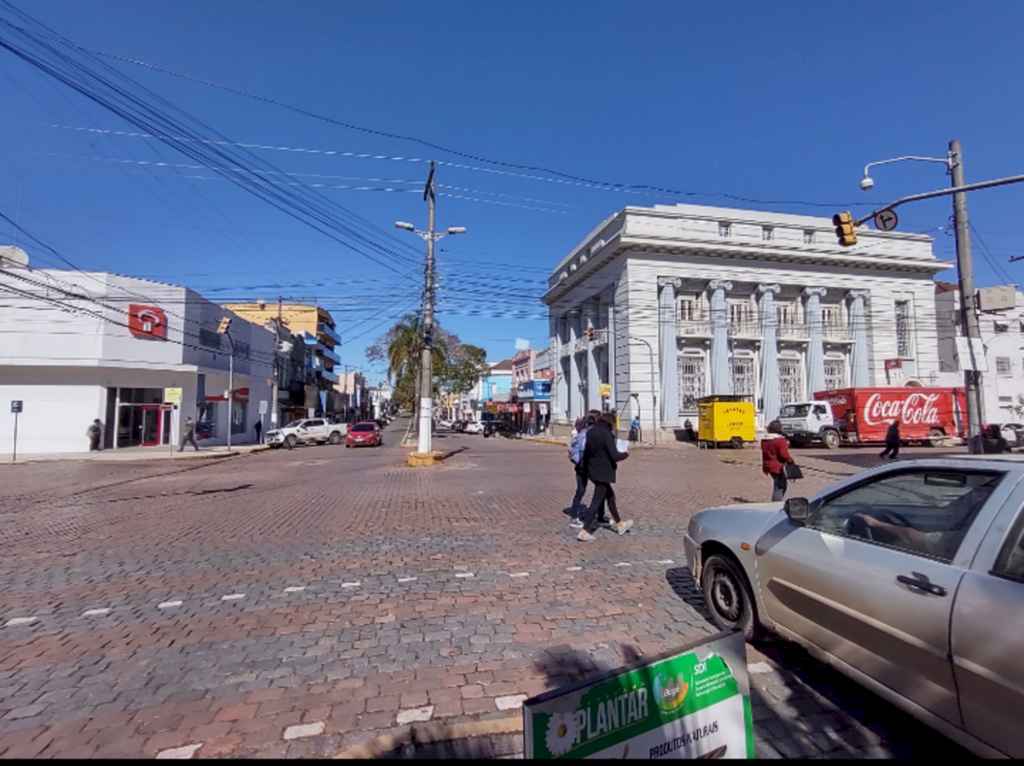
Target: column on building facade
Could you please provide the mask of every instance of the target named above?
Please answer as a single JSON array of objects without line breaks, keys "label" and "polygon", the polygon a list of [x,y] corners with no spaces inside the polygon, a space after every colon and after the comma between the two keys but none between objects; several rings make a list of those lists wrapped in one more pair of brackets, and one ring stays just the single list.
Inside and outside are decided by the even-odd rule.
[{"label": "column on building facade", "polygon": [[611,388],[611,394],[609,398],[609,407],[615,410],[617,393],[616,386],[616,346],[615,299],[616,284],[609,287],[605,303],[607,310],[607,318],[606,323],[608,339],[606,350],[606,354],[608,374],[608,381]]},{"label": "column on building facade", "polygon": [[733,284],[728,281],[715,280],[708,283],[708,289],[711,293],[710,303],[711,339],[711,394],[730,394],[732,390],[730,368],[728,333],[728,322],[725,293],[733,289]]},{"label": "column on building facade", "polygon": [[825,389],[824,351],[823,342],[823,331],[820,300],[827,292],[826,288],[820,287],[812,287],[804,289],[803,294],[806,298],[805,314],[808,331],[808,340],[806,362],[807,397],[812,398],[814,393]]},{"label": "column on building facade", "polygon": [[[587,347],[586,356],[587,378],[586,397],[588,410],[601,410],[599,358],[600,350],[595,342],[590,342]],[[594,329],[595,335],[599,325],[600,298],[598,297],[587,302],[585,324]]]},{"label": "column on building facade", "polygon": [[564,324],[564,316],[555,316],[549,319],[550,325],[549,329],[551,340],[549,347],[549,355],[550,365],[554,375],[552,398],[550,405],[551,419],[556,420],[566,409],[568,403],[565,373],[562,356],[562,349],[565,345]]},{"label": "column on building facade", "polygon": [[680,278],[658,277],[659,298],[658,302],[659,356],[659,375],[660,381],[659,394],[660,402],[659,421],[661,427],[674,428],[679,426],[678,359],[678,350],[675,303],[676,291],[683,284]]},{"label": "column on building facade", "polygon": [[574,420],[585,413],[585,406],[582,385],[585,380],[584,362],[581,361],[581,355],[577,353],[576,343],[583,335],[583,318],[580,309],[574,309],[569,312],[570,339],[571,347],[570,364],[571,374],[569,382],[570,420]]},{"label": "column on building facade", "polygon": [[773,297],[781,291],[781,286],[777,284],[760,284],[757,289],[761,296],[759,308],[762,338],[760,360],[760,394],[762,414],[765,426],[778,417],[781,406],[777,352],[777,321]]},{"label": "column on building facade", "polygon": [[869,294],[869,290],[852,290],[847,294],[850,301],[849,316],[849,321],[853,339],[851,354],[850,385],[854,387],[870,386],[869,361],[865,301]]},{"label": "column on building facade", "polygon": [[557,403],[559,417],[569,419],[569,409],[572,405],[572,400],[569,396],[569,379],[571,367],[569,356],[562,356],[562,349],[568,346],[569,352],[572,352],[572,342],[569,338],[569,317],[564,314],[557,318],[558,328],[558,354],[555,358],[555,399]]}]

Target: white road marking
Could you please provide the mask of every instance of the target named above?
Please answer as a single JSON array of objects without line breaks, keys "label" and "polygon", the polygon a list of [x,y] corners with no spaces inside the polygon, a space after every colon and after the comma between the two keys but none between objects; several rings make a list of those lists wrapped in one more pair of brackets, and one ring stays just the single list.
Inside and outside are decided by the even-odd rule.
[{"label": "white road marking", "polygon": [[435,706],[431,705],[420,708],[400,711],[399,711],[396,718],[396,724],[400,726],[415,722],[424,722],[430,720]]},{"label": "white road marking", "polygon": [[109,608],[96,608],[98,609],[93,609],[83,612],[82,617],[99,616],[108,614],[112,610]]},{"label": "white road marking", "polygon": [[495,699],[495,703],[498,709],[503,711],[508,710],[521,709],[523,701],[528,697],[524,694],[518,694],[509,696],[499,697]]},{"label": "white road marking", "polygon": [[675,564],[674,560],[669,559],[667,560],[661,560],[656,563],[660,564]]},{"label": "white road marking", "polygon": [[568,567],[567,566],[566,571],[581,571],[583,567],[577,566],[571,566],[573,567]]},{"label": "white road marking", "polygon": [[303,725],[294,725],[287,727],[283,735],[285,740],[289,740],[320,735],[324,730],[325,726],[324,722],[319,722]]},{"label": "white road marking", "polygon": [[342,583],[341,587],[346,588],[359,587],[362,583],[357,581],[358,582],[350,582]]},{"label": "white road marking", "polygon": [[38,618],[34,616],[30,617],[11,618],[5,625],[9,627],[12,626],[27,625],[35,622]]},{"label": "white road marking", "polygon": [[632,566],[632,564],[628,562],[620,562],[613,565],[616,567],[628,567]]},{"label": "white road marking", "polygon": [[233,594],[222,596],[221,600],[223,601],[236,600],[244,598],[246,594],[237,593]]},{"label": "white road marking", "polygon": [[284,592],[289,593],[296,592],[300,592],[305,590],[305,586],[291,586],[284,588]]},{"label": "white road marking", "polygon": [[455,578],[470,578],[474,577],[474,573],[470,572],[460,572],[455,574]]},{"label": "white road marking", "polygon": [[158,604],[158,608],[162,609],[174,607],[181,606],[183,602],[179,600],[169,601]]},{"label": "white road marking", "polygon": [[514,578],[525,577],[529,575],[531,573],[527,572],[519,572],[517,573],[510,573],[510,575],[509,576]]},{"label": "white road marking", "polygon": [[192,744],[186,746],[165,750],[156,754],[156,759],[191,759],[196,751],[202,747],[202,744]]},{"label": "white road marking", "polygon": [[404,583],[414,581],[416,581],[418,578],[414,576],[412,577],[401,577],[397,579],[398,584],[399,583]]}]

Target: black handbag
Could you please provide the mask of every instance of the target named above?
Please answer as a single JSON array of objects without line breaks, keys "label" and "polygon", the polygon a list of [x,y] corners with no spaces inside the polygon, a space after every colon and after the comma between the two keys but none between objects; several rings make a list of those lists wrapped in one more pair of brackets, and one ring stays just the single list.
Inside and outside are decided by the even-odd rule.
[{"label": "black handbag", "polygon": [[794,463],[784,463],[784,473],[787,479],[791,481],[805,478],[804,477],[801,468]]}]

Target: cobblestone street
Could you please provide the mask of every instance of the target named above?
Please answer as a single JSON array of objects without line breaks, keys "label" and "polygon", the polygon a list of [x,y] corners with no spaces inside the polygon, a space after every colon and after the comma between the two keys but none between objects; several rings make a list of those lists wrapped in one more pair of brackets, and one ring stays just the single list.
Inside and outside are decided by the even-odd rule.
[{"label": "cobblestone street", "polygon": [[[302,447],[210,461],[107,464],[71,461],[0,465],[0,757],[324,757],[414,725],[463,723],[515,716],[524,697],[714,632],[685,564],[681,538],[692,513],[711,504],[764,500],[771,494],[756,449],[701,451],[685,447],[637,451],[619,470],[620,509],[637,524],[625,537],[601,530],[593,544],[576,542],[563,512],[572,496],[573,475],[563,446],[439,433],[434,446],[451,453],[439,468],[405,467],[401,421],[388,428],[384,448]],[[771,643],[749,650],[758,756],[970,757],[958,747],[792,646]],[[794,452],[808,477],[789,493],[803,494],[877,462],[875,449],[809,450]],[[940,450],[909,449],[906,454],[938,455]]]}]

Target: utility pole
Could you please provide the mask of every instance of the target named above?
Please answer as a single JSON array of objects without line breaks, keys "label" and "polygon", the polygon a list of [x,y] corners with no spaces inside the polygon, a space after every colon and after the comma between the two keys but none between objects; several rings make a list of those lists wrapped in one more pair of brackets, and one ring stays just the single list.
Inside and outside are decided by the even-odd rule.
[{"label": "utility pole", "polygon": [[[953,194],[954,220],[962,322],[968,346],[972,369],[964,369],[968,428],[968,449],[971,454],[982,453],[981,426],[983,411],[981,384],[981,376],[975,356],[976,339],[980,339],[980,329],[976,310],[973,269],[965,191],[958,191]],[[957,188],[965,186],[962,152],[959,140],[949,142],[952,186]]]},{"label": "utility pole", "polygon": [[430,454],[432,447],[432,413],[433,351],[435,269],[434,264],[434,243],[446,235],[465,233],[465,227],[449,227],[446,232],[436,233],[434,229],[435,225],[435,165],[432,161],[424,193],[424,200],[429,202],[427,231],[418,231],[411,224],[404,222],[396,222],[396,227],[408,231],[412,231],[425,240],[427,244],[425,275],[423,334],[421,354],[419,390],[419,406],[417,454]]},{"label": "utility pole", "polygon": [[283,298],[279,295],[278,302],[278,310],[275,330],[274,373],[272,392],[271,419],[271,428],[277,427],[279,423],[279,384],[282,366],[280,360],[282,309]]},{"label": "utility pole", "polygon": [[227,449],[230,453],[233,418],[234,390],[234,363],[235,349],[229,329],[232,320],[229,316],[221,319],[218,329],[218,334],[226,336],[229,344],[229,387],[226,393],[228,418],[227,439]]}]

